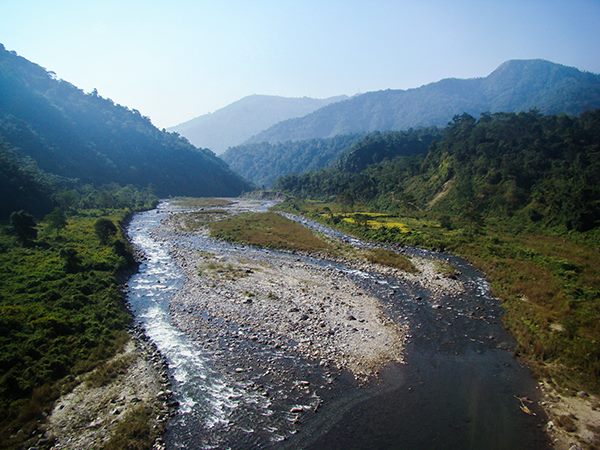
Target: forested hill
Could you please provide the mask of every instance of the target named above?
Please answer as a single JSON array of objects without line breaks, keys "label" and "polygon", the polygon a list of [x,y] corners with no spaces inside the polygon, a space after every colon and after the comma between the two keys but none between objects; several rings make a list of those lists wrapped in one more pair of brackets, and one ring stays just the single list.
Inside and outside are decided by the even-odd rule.
[{"label": "forested hill", "polygon": [[446,79],[414,89],[404,90],[386,90],[366,93],[322,108],[304,117],[284,121],[253,137],[250,142],[276,142],[330,137],[335,135],[390,130],[403,130],[411,127],[442,126],[449,122],[454,115],[466,112],[477,117],[484,112],[516,112],[536,109],[545,114],[565,113],[575,115],[585,111],[600,107],[600,75],[580,71],[574,68],[542,60],[512,60],[504,63],[485,78],[463,79]]},{"label": "forested hill", "polygon": [[[477,222],[485,219],[515,217],[527,222],[585,231],[600,225],[600,109],[574,118],[567,116],[544,116],[536,112],[483,114],[478,121],[467,113],[456,117],[444,131],[442,139],[432,144],[426,153],[419,156],[402,155],[368,164],[338,164],[329,169],[297,176],[286,176],[277,181],[276,187],[297,195],[314,198],[335,198],[346,203],[362,202],[378,208],[412,214],[430,213],[435,217],[446,214],[461,220]],[[394,148],[391,134],[370,145],[370,153],[385,153],[385,148]]]},{"label": "forested hill", "polygon": [[408,155],[425,153],[430,144],[442,135],[436,127],[399,132],[376,132],[369,134],[342,135],[331,138],[300,141],[290,141],[274,144],[266,142],[242,145],[228,149],[221,157],[238,173],[258,186],[271,187],[277,178],[287,175],[297,175],[325,168],[337,161],[344,166],[356,169],[385,159],[389,159],[399,155]]},{"label": "forested hill", "polygon": [[293,174],[301,174],[313,170],[321,169],[328,166],[340,156],[340,154],[362,138],[362,135],[344,135],[326,139],[314,139],[303,141],[290,141],[274,144],[267,143],[247,144],[229,148],[221,157],[235,171],[258,186],[270,187],[276,179],[284,175]]},{"label": "forested hill", "polygon": [[219,154],[223,153],[227,148],[241,144],[254,135],[281,121],[306,115],[324,106],[348,98],[344,96],[339,96],[321,99],[305,97],[295,98],[266,95],[252,95],[243,98],[212,113],[203,115],[173,127],[168,130],[177,132],[189,139],[196,146],[209,148]]},{"label": "forested hill", "polygon": [[[1,157],[20,167],[23,161],[40,173],[56,175],[96,185],[114,182],[124,185],[129,184],[144,188],[151,185],[158,195],[236,195],[249,188],[248,183],[229,169],[227,165],[209,150],[196,148],[176,134],[158,130],[149,120],[138,112],[116,104],[110,99],[103,98],[95,92],[87,94],[66,81],[56,79],[54,74],[6,49],[0,43],[0,141]],[[13,192],[18,193],[24,189],[34,191],[35,187],[22,180],[27,170],[15,171]]]}]

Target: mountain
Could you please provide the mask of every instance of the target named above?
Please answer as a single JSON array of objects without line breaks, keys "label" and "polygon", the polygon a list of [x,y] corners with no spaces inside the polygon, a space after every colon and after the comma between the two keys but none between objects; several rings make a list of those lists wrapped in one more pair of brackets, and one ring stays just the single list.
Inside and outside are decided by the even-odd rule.
[{"label": "mountain", "polygon": [[228,163],[231,168],[244,177],[259,186],[271,187],[278,178],[287,175],[297,175],[325,168],[335,163],[345,170],[358,170],[374,163],[401,155],[412,155],[425,153],[432,142],[441,138],[441,133],[436,127],[398,132],[376,132],[369,134],[342,135],[331,138],[300,141],[290,141],[272,144],[267,142],[252,144],[246,144],[228,149],[221,157]]},{"label": "mountain", "polygon": [[363,137],[359,134],[339,136],[326,139],[314,139],[303,141],[290,141],[273,144],[266,142],[251,144],[245,144],[230,148],[220,157],[235,171],[258,186],[270,187],[277,178],[284,175],[301,173],[326,167],[338,158],[338,156]]},{"label": "mountain", "polygon": [[341,156],[338,164],[316,173],[282,177],[276,184],[277,188],[305,197],[328,199],[334,197],[376,205],[380,208],[399,210],[409,214],[450,214],[463,220],[499,219],[521,216],[525,222],[563,227],[570,230],[584,231],[600,226],[600,109],[574,118],[566,116],[543,116],[537,112],[484,114],[478,121],[468,114],[456,116],[444,131],[440,139],[434,140],[424,153],[403,151],[403,144],[410,136],[401,137],[392,132],[368,136],[354,145],[356,149],[367,148],[366,156],[389,154],[365,163],[357,163],[355,150]]},{"label": "mountain", "polygon": [[[586,112],[577,117],[563,115],[542,115],[537,112],[483,114],[478,120],[467,114],[457,115],[443,132],[442,138],[432,143],[425,154],[397,156],[367,164],[334,164],[326,170],[281,178],[275,186],[295,196],[282,206],[360,237],[395,245],[444,249],[463,257],[482,270],[503,307],[502,321],[516,339],[518,354],[540,378],[550,379],[577,392],[584,387],[591,392],[600,392],[600,251],[600,110]],[[385,149],[398,148],[392,136],[382,133],[369,145],[371,154],[393,154]],[[451,266],[444,276],[460,276]],[[562,324],[559,332],[550,324]]]},{"label": "mountain", "polygon": [[463,79],[446,79],[417,88],[405,90],[388,90],[366,93],[322,108],[304,117],[283,121],[251,138],[250,143],[266,141],[274,143],[289,140],[301,140],[330,137],[340,134],[362,133],[379,130],[398,130],[416,127],[445,125],[457,114],[467,113],[477,117],[484,112],[516,112],[536,109],[545,114],[565,113],[575,115],[585,111],[600,107],[600,75],[584,72],[577,69],[542,60],[513,60],[504,63],[485,78]]},{"label": "mountain", "polygon": [[[76,180],[80,184],[87,183],[97,185],[116,183],[144,188],[151,186],[159,196],[178,195],[236,195],[250,188],[249,184],[235,173],[209,150],[196,148],[177,134],[160,131],[138,111],[126,108],[98,95],[96,91],[86,94],[68,82],[56,78],[54,74],[6,49],[0,43],[0,138],[4,158],[18,165],[24,160],[39,173]],[[26,172],[19,171],[14,181],[27,179]]]},{"label": "mountain", "polygon": [[20,156],[5,142],[0,137],[0,197],[2,201],[0,205],[0,220],[8,217],[11,212],[26,209],[31,213],[39,216],[50,211],[53,205],[52,194],[53,190],[53,180],[46,174],[39,170],[36,163],[29,158]]},{"label": "mountain", "polygon": [[168,129],[186,137],[190,142],[199,147],[207,147],[219,154],[223,152],[229,147],[238,145],[260,132],[283,120],[304,116],[320,108],[347,98],[346,96],[339,96],[322,99],[318,99],[306,97],[298,98],[292,98],[264,95],[252,95],[243,98],[210,114],[205,114]]}]

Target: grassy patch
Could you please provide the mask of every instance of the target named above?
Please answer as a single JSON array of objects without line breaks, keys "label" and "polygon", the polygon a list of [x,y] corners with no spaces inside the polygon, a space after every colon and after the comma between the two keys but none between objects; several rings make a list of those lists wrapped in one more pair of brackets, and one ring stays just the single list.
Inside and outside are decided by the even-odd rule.
[{"label": "grassy patch", "polygon": [[132,354],[127,354],[123,355],[120,355],[113,359],[104,363],[99,367],[90,373],[86,378],[86,384],[91,387],[101,387],[110,384],[120,376],[126,374],[128,370],[136,357]]},{"label": "grassy patch", "polygon": [[384,249],[374,249],[368,251],[365,255],[368,261],[396,268],[409,273],[417,273],[418,269],[414,265],[408,258],[395,252]]},{"label": "grassy patch", "polygon": [[109,440],[104,446],[104,450],[143,450],[150,449],[155,441],[158,437],[158,430],[152,428],[154,412],[150,406],[140,405],[129,412],[118,424],[113,434]]},{"label": "grassy patch", "polygon": [[307,252],[329,252],[332,248],[330,244],[317,236],[305,227],[287,219],[275,213],[269,212],[265,213],[245,213],[234,216],[221,221],[215,222],[209,224],[212,236],[220,239],[263,247],[278,248]]},{"label": "grassy patch", "polygon": [[217,209],[212,209],[206,210],[182,213],[178,213],[173,216],[173,220],[179,230],[185,232],[193,232],[206,226],[207,224],[216,220],[222,219],[229,213],[225,210]]},{"label": "grassy patch", "polygon": [[356,213],[340,213],[332,215],[333,220],[340,220],[346,223],[353,225],[361,226],[372,229],[395,229],[399,232],[403,233],[407,233],[411,230],[408,225],[403,221],[400,221],[397,217],[387,214],[382,213],[362,212],[358,212]]},{"label": "grassy patch", "polygon": [[216,277],[221,279],[225,279],[233,281],[247,276],[257,269],[253,268],[245,267],[241,265],[235,265],[231,263],[224,263],[213,260],[203,263],[199,269],[199,275],[203,276]]},{"label": "grassy patch", "polygon": [[453,265],[446,261],[436,260],[434,264],[436,270],[441,276],[449,278],[454,278],[459,275],[458,271],[456,269]]},{"label": "grassy patch", "polygon": [[195,197],[177,197],[173,199],[174,205],[185,208],[217,207],[230,205],[233,203],[231,200],[223,198]]}]

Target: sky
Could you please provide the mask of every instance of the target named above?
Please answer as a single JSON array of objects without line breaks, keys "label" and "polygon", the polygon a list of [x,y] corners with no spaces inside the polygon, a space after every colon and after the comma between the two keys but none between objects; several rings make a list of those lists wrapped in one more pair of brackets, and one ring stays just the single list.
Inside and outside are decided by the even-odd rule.
[{"label": "sky", "polygon": [[486,76],[505,60],[541,58],[600,74],[600,0],[405,1],[397,0],[248,0],[244,1],[210,0],[79,1],[53,0],[0,0],[0,43],[88,92],[96,88],[102,96],[139,110],[159,127],[169,127],[224,106],[247,95],[266,94],[296,97],[324,97],[386,89],[407,89],[450,77],[464,78]]}]

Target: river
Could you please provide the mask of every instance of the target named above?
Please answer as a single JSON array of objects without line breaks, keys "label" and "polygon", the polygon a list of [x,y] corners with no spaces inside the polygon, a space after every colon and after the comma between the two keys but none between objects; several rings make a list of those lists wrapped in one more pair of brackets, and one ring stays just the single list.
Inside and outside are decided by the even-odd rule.
[{"label": "river", "polygon": [[[540,394],[529,370],[513,357],[514,342],[501,325],[502,312],[498,300],[492,297],[484,275],[462,260],[450,255],[411,249],[405,251],[427,258],[449,260],[459,271],[464,293],[429,301],[432,294],[426,287],[377,273],[356,270],[334,261],[218,242],[204,235],[195,236],[171,231],[161,235],[161,221],[182,209],[165,200],[154,210],[136,214],[129,225],[128,233],[131,240],[144,256],[138,272],[128,282],[128,299],[136,319],[167,360],[172,387],[180,408],[167,427],[166,441],[169,448],[407,448],[516,449],[547,448],[547,439],[542,429],[543,413],[536,403]],[[205,334],[195,334],[174,320],[171,302],[186,281],[186,274],[171,255],[178,247],[200,251],[242,254],[253,260],[279,258],[338,272],[380,300],[388,317],[409,327],[409,335],[405,350],[405,364],[389,363],[375,379],[366,384],[359,383],[346,371],[333,372],[325,369],[317,361],[302,357],[292,351],[269,348],[249,339],[242,339],[239,345],[222,338],[207,346]],[[371,245],[313,222],[291,217],[312,228],[358,247]],[[246,210],[266,210],[271,202],[238,202]],[[524,414],[516,397],[532,399],[528,406],[538,415]],[[216,317],[211,326],[228,327],[232,325]],[[244,335],[246,330],[239,327],[229,332]],[[295,409],[302,410],[302,417],[289,413]],[[198,317],[205,312],[188,311]]]}]

